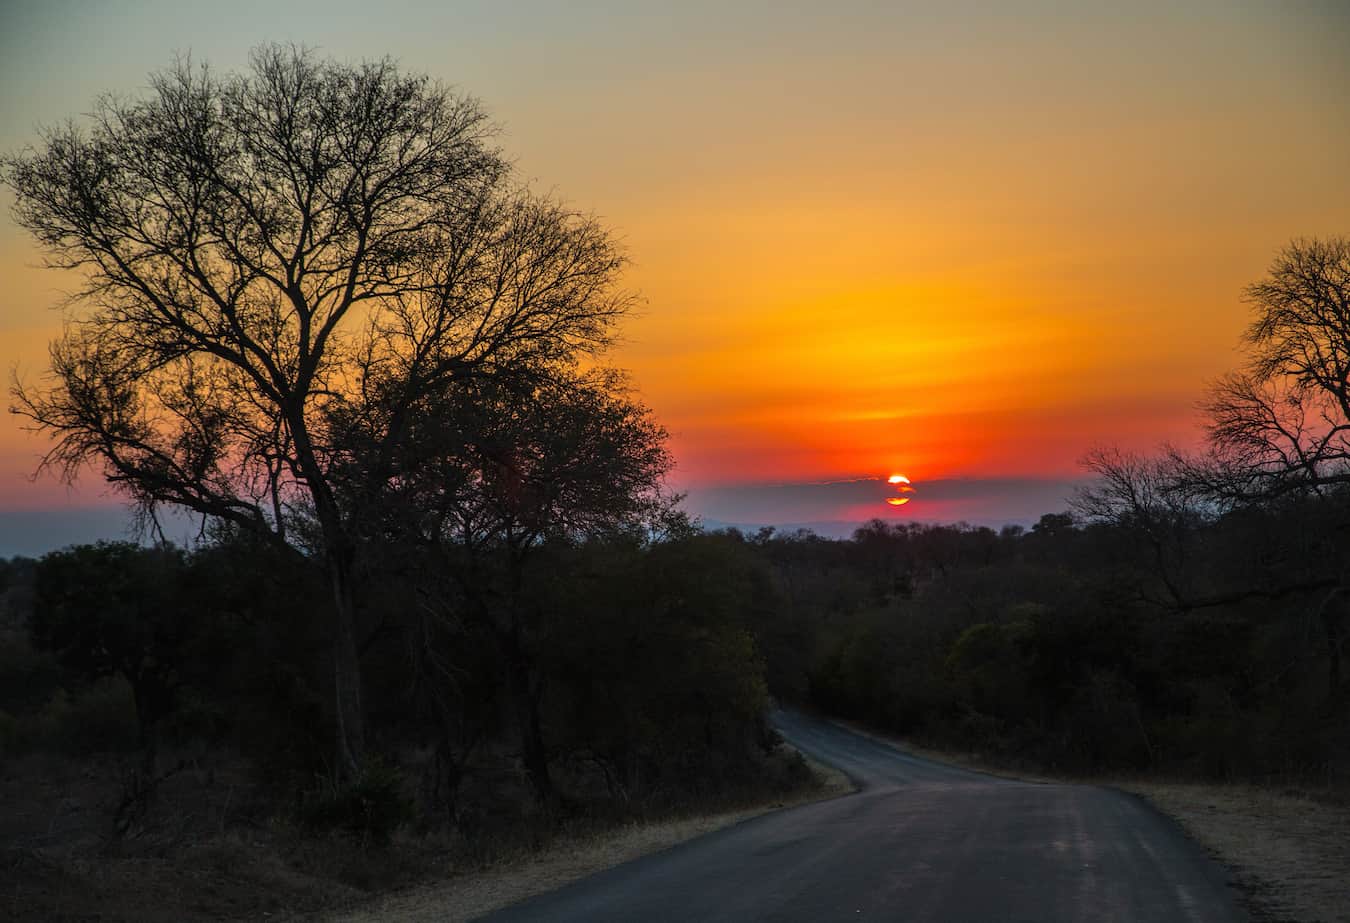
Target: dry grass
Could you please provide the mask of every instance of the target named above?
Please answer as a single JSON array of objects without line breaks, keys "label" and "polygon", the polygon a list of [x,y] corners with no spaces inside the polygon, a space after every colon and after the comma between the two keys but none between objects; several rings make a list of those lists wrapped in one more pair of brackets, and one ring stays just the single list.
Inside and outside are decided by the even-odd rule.
[{"label": "dry grass", "polygon": [[1143,796],[1182,825],[1190,835],[1232,870],[1256,920],[1302,921],[1350,921],[1350,809],[1317,801],[1299,793],[1274,791],[1249,786],[1129,781],[1112,784]]},{"label": "dry grass", "polygon": [[842,772],[807,759],[821,786],[789,800],[780,800],[729,812],[643,824],[583,837],[558,839],[542,852],[507,860],[481,871],[447,869],[448,880],[382,896],[352,908],[323,916],[325,920],[344,923],[396,920],[409,923],[471,920],[495,910],[563,886],[584,877],[775,810],[850,793],[855,787]]},{"label": "dry grass", "polygon": [[228,919],[467,919],[591,873],[788,804],[829,797],[852,789],[842,773],[813,766],[821,783],[814,786],[798,775],[803,791],[787,801],[749,795],[745,803],[725,802],[719,813],[614,828],[601,818],[581,818],[573,828],[535,847],[540,838],[506,836],[475,846],[453,838],[402,833],[389,848],[370,848],[348,835],[317,836],[263,813],[231,819],[229,811],[240,812],[247,779],[221,764],[219,777],[194,771],[177,774],[163,787],[135,836],[112,838],[107,808],[118,796],[119,763],[111,761],[36,757],[0,762],[0,803],[13,810],[0,811],[0,919],[20,921],[134,920],[138,923],[176,923]]}]

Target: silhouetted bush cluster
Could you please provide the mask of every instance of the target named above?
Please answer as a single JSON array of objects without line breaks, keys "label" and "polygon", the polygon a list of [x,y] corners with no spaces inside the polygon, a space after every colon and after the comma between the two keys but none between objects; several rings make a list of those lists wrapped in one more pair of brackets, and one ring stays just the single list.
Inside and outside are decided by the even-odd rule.
[{"label": "silhouetted bush cluster", "polygon": [[[664,538],[631,534],[581,541],[538,542],[519,560],[491,554],[462,559],[455,548],[403,547],[399,554],[367,557],[360,596],[361,648],[373,734],[371,761],[354,779],[335,769],[323,570],[304,555],[223,531],[194,551],[119,543],[79,546],[7,565],[9,592],[0,659],[8,667],[0,697],[0,740],[9,756],[38,750],[83,759],[97,753],[136,755],[135,792],[146,799],[186,753],[234,754],[252,766],[258,794],[310,830],[338,830],[380,843],[406,821],[482,832],[536,818],[672,809],[799,788],[812,780],[801,764],[781,757],[767,723],[767,687],[749,616],[772,597],[767,565],[734,541],[681,527]],[[475,569],[473,582],[459,581],[461,567]]]},{"label": "silhouetted bush cluster", "polygon": [[389,766],[377,762],[366,765],[356,778],[346,781],[322,778],[315,788],[304,793],[301,798],[300,817],[305,825],[315,830],[344,830],[383,843],[388,841],[393,832],[413,817],[413,806],[402,790],[402,780],[398,772]]}]

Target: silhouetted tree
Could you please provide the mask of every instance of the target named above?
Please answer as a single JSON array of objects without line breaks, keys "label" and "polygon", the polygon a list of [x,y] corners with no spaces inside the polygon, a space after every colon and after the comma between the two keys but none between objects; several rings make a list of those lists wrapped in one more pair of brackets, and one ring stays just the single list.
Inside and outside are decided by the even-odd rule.
[{"label": "silhouetted tree", "polygon": [[1174,605],[1185,605],[1197,594],[1188,587],[1188,559],[1198,527],[1208,518],[1204,503],[1185,482],[1179,465],[1170,457],[1146,457],[1114,448],[1096,448],[1084,457],[1082,464],[1097,477],[1095,481],[1078,489],[1070,501],[1071,508],[1088,522],[1111,524],[1137,539],[1140,546],[1148,549],[1149,568],[1162,586],[1167,601]]},{"label": "silhouetted tree", "polygon": [[665,434],[612,369],[553,370],[547,376],[467,377],[416,403],[402,440],[387,456],[397,477],[372,482],[365,470],[375,460],[381,410],[373,401],[359,407],[335,408],[330,424],[344,449],[331,477],[354,527],[372,538],[367,584],[385,589],[364,594],[372,609],[384,611],[383,623],[402,632],[419,714],[434,737],[443,774],[431,781],[441,805],[453,811],[456,782],[468,753],[508,714],[521,737],[523,764],[541,802],[554,801],[540,707],[544,678],[537,666],[543,618],[540,585],[566,580],[554,546],[622,536],[644,540],[670,524],[672,502],[661,482],[671,463],[664,446]]},{"label": "silhouetted tree", "polygon": [[436,569],[455,584],[433,594],[437,617],[470,618],[494,638],[522,744],[525,767],[541,801],[554,798],[540,706],[543,678],[537,667],[541,606],[530,577],[546,584],[557,579],[550,564],[531,569],[531,562],[552,544],[623,535],[640,535],[655,527],[672,503],[661,487],[672,462],[664,447],[665,432],[651,420],[647,409],[627,396],[614,372],[597,370],[585,375],[557,378],[522,395],[493,382],[448,394],[449,406],[428,407],[419,418],[409,444],[407,469],[425,476],[407,479],[393,498],[396,508],[414,511],[420,540],[432,548]]},{"label": "silhouetted tree", "polygon": [[[1344,544],[1331,534],[1346,528],[1345,491],[1350,482],[1350,239],[1295,240],[1275,259],[1266,278],[1245,290],[1255,315],[1243,338],[1249,352],[1246,367],[1215,382],[1201,406],[1208,417],[1208,449],[1197,455],[1169,449],[1162,458],[1147,459],[1114,450],[1095,450],[1084,462],[1099,480],[1078,494],[1074,505],[1090,519],[1126,527],[1151,547],[1156,571],[1173,605],[1185,610],[1233,605],[1251,599],[1277,600],[1292,596],[1307,599],[1324,631],[1328,661],[1329,696],[1341,695],[1347,575],[1350,569]],[[1316,554],[1304,554],[1298,568],[1261,566],[1240,575],[1208,575],[1208,585],[1199,586],[1187,556],[1202,521],[1245,510],[1251,516],[1265,515],[1254,543],[1279,556],[1278,544],[1291,549],[1302,541],[1283,530],[1290,515],[1303,516],[1310,532],[1318,536]],[[1314,507],[1303,501],[1316,496],[1327,501]],[[1327,513],[1340,513],[1339,522],[1328,521]]]},{"label": "silhouetted tree", "polygon": [[1244,337],[1249,353],[1247,367],[1216,382],[1202,406],[1208,417],[1209,453],[1196,459],[1176,456],[1183,464],[1185,477],[1217,498],[1231,502],[1251,502],[1293,492],[1315,491],[1350,482],[1350,239],[1334,238],[1326,240],[1295,240],[1276,258],[1265,279],[1247,288],[1246,299],[1253,307],[1255,316]]},{"label": "silhouetted tree", "polygon": [[[1186,480],[1226,505],[1277,503],[1289,495],[1328,495],[1339,515],[1335,529],[1347,528],[1345,491],[1350,483],[1350,238],[1296,239],[1275,259],[1265,279],[1250,286],[1245,293],[1255,315],[1244,337],[1249,353],[1247,368],[1221,379],[1202,405],[1208,417],[1209,452],[1196,459],[1177,454]],[[1339,561],[1261,591],[1264,596],[1317,592],[1315,607],[1327,641],[1330,696],[1342,695],[1342,667],[1350,560],[1341,541]]]},{"label": "silhouetted tree", "polygon": [[550,685],[546,705],[553,747],[601,767],[610,792],[627,797],[647,791],[686,792],[756,776],[755,755],[763,756],[765,699],[764,670],[750,627],[763,619],[755,611],[773,607],[766,595],[768,574],[747,543],[722,534],[686,534],[653,542],[615,538],[548,550],[554,565],[535,590],[547,617],[536,627],[545,643],[538,648],[539,665]]},{"label": "silhouetted tree", "polygon": [[569,365],[576,353],[602,347],[630,299],[613,288],[623,259],[596,221],[512,188],[504,159],[488,144],[493,131],[478,104],[383,60],[353,66],[322,60],[290,46],[256,49],[248,73],[220,75],[185,62],[152,77],[147,99],[102,98],[87,129],[71,123],[48,131],[39,147],[4,159],[4,179],[16,194],[15,218],[47,248],[53,266],[83,271],[87,284],[76,300],[88,307],[51,347],[53,385],[40,390],[15,385],[16,410],[56,440],[44,463],[69,478],[92,462],[147,513],[171,503],[310,550],[324,563],[332,587],[335,709],[339,767],[354,773],[364,746],[361,676],[353,585],[360,538],[331,479],[344,450],[331,423],[344,415],[364,418],[370,454],[362,469],[371,489],[400,475],[391,462],[421,401],[464,379],[540,378]]},{"label": "silhouetted tree", "polygon": [[147,781],[153,776],[160,722],[173,710],[177,693],[184,681],[188,647],[204,626],[189,611],[192,602],[185,591],[187,570],[182,552],[170,547],[144,548],[125,542],[77,546],[45,555],[37,564],[30,629],[35,646],[55,653],[61,665],[83,681],[116,675],[126,680],[133,694],[143,759],[142,774]]}]

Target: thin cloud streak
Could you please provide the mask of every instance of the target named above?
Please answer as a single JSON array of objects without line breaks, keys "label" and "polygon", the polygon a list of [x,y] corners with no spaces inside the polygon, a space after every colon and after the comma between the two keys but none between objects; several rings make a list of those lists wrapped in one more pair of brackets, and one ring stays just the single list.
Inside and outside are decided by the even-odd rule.
[{"label": "thin cloud streak", "polygon": [[688,512],[716,524],[785,525],[804,523],[852,523],[879,517],[887,521],[966,522],[979,525],[1030,524],[1046,513],[1061,512],[1082,479],[990,478],[952,478],[914,483],[909,503],[897,507],[886,502],[895,495],[895,487],[882,478],[862,478],[841,481],[743,484],[690,488],[683,505]]}]

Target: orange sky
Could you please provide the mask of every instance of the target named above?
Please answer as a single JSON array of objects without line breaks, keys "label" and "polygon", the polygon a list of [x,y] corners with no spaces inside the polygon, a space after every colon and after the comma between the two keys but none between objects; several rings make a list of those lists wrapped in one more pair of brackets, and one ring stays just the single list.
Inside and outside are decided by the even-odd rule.
[{"label": "orange sky", "polygon": [[[553,6],[387,4],[377,18],[362,4],[327,4],[322,20],[250,1],[229,8],[151,2],[112,17],[65,4],[0,14],[0,145],[9,150],[33,137],[33,126],[82,111],[100,90],[134,90],[179,48],[231,69],[261,40],[304,40],[340,57],[388,54],[480,96],[505,127],[503,142],[525,177],[596,213],[624,240],[634,263],[627,280],[645,299],[614,356],[673,435],[678,485],[694,492],[734,484],[795,483],[906,472],[918,486],[913,504],[877,510],[896,517],[943,516],[922,501],[924,480],[1075,477],[1082,452],[1104,442],[1139,448],[1196,438],[1194,403],[1206,381],[1234,365],[1245,314],[1239,295],[1292,236],[1350,234],[1350,15],[1338,4],[1020,5],[991,17],[974,4],[939,13],[916,5],[704,5],[581,4],[564,15]],[[0,223],[0,363],[32,375],[42,370],[62,279],[27,268],[38,256],[6,216]],[[41,444],[0,419],[0,510],[95,502],[96,483],[71,500],[59,486],[26,481]]]}]

